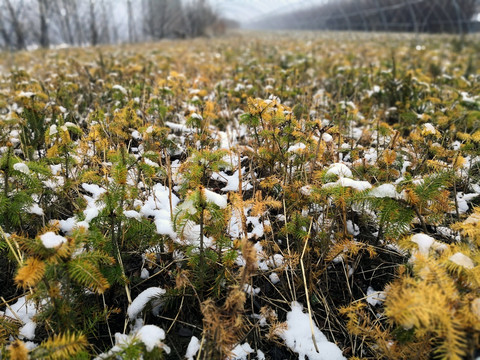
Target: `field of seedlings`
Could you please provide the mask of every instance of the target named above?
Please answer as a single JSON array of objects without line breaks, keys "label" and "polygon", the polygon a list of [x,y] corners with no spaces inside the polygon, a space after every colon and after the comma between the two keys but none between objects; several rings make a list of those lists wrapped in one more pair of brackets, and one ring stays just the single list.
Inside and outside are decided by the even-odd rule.
[{"label": "field of seedlings", "polygon": [[235,33],[217,39],[165,40],[158,43],[0,53],[0,359],[273,359],[330,360],[353,359],[475,359],[480,353],[480,101],[480,38],[472,36],[334,33]]}]

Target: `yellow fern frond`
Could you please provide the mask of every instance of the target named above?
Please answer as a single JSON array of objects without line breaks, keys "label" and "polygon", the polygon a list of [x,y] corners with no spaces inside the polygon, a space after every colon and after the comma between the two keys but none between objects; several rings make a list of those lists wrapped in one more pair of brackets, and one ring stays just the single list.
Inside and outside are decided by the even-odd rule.
[{"label": "yellow fern frond", "polygon": [[477,245],[480,245],[480,208],[476,207],[473,212],[465,221],[461,223],[457,223],[451,226],[452,229],[459,231],[463,234],[461,235],[468,237],[470,241]]},{"label": "yellow fern frond", "polygon": [[17,337],[19,332],[20,323],[18,320],[8,317],[4,316],[0,316],[0,346],[6,344],[10,337]]},{"label": "yellow fern frond", "polygon": [[89,262],[82,259],[73,259],[68,265],[68,270],[73,280],[79,284],[86,287],[99,294],[103,294],[109,287],[109,284],[107,280],[101,273],[99,269],[93,264]]},{"label": "yellow fern frond", "polygon": [[27,360],[28,358],[28,352],[29,352],[24,342],[20,340],[17,339],[11,343],[8,349],[9,351],[9,355],[11,360]]},{"label": "yellow fern frond", "polygon": [[436,349],[436,353],[440,354],[441,358],[447,360],[461,360],[465,358],[465,355],[467,355],[466,336],[465,332],[460,330],[463,326],[454,319],[451,319],[451,321],[447,322],[442,332],[443,341],[440,346]]},{"label": "yellow fern frond", "polygon": [[385,162],[388,166],[392,165],[393,163],[396,159],[397,154],[396,153],[394,150],[385,150],[384,155],[383,153],[383,158]]},{"label": "yellow fern frond", "polygon": [[68,333],[55,335],[42,343],[41,345],[32,352],[33,358],[46,358],[54,360],[71,358],[88,347],[88,343],[86,337],[82,334]]},{"label": "yellow fern frond", "polygon": [[66,242],[62,243],[50,257],[48,257],[47,262],[57,264],[62,262],[62,259],[68,258],[72,255],[76,248],[76,245],[74,239],[70,237],[68,237]]},{"label": "yellow fern frond", "polygon": [[349,256],[353,255],[354,256],[362,249],[367,246],[363,243],[359,242],[348,239],[343,239],[332,245],[329,250],[325,258],[327,262],[331,261],[339,255],[344,254],[345,256]]},{"label": "yellow fern frond", "polygon": [[[385,303],[385,315],[405,329],[415,329],[415,338],[433,335],[438,342],[436,350],[441,359],[460,360],[466,354],[467,348],[465,340],[466,336],[464,331],[465,325],[461,318],[461,308],[468,311],[468,300],[462,302],[462,298],[456,287],[456,281],[449,274],[443,263],[431,257],[427,257],[420,254],[415,259],[413,270],[415,277],[403,276],[389,286]],[[462,317],[466,321],[470,315]]]},{"label": "yellow fern frond", "polygon": [[24,288],[31,287],[35,286],[43,277],[45,273],[45,263],[39,259],[35,257],[29,257],[26,261],[23,267],[20,268],[15,278],[15,281],[19,287],[20,286]]}]

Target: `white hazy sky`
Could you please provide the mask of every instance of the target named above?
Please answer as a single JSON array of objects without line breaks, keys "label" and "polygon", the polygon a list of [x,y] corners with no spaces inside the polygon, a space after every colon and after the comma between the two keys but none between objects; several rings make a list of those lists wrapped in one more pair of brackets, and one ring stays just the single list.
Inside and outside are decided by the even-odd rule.
[{"label": "white hazy sky", "polygon": [[209,0],[213,7],[222,15],[236,20],[240,22],[246,22],[267,14],[288,11],[324,2],[327,0]]}]

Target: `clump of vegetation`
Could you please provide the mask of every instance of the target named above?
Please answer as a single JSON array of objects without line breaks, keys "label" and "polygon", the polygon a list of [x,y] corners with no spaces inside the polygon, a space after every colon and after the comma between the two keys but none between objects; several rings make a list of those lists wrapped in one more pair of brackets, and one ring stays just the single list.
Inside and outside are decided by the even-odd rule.
[{"label": "clump of vegetation", "polygon": [[10,359],[42,358],[157,359],[197,358],[202,359],[291,358],[329,355],[329,359],[473,359],[479,347],[479,202],[480,106],[477,50],[468,37],[462,51],[456,51],[449,36],[347,35],[302,34],[209,39],[115,49],[106,47],[16,53],[1,60],[0,97],[0,346],[1,356]]}]

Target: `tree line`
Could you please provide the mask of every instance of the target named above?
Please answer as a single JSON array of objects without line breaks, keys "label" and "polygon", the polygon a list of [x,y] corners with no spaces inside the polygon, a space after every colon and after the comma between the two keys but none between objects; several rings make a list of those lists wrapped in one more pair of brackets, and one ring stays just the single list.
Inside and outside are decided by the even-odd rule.
[{"label": "tree line", "polygon": [[33,46],[47,47],[60,44],[77,45],[95,45],[105,43],[114,43],[148,41],[164,38],[185,38],[209,35],[224,31],[226,24],[214,11],[206,0],[191,0],[183,2],[176,0],[0,0],[0,47],[16,50],[23,49]]}]

